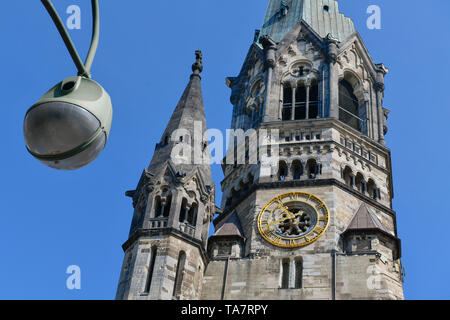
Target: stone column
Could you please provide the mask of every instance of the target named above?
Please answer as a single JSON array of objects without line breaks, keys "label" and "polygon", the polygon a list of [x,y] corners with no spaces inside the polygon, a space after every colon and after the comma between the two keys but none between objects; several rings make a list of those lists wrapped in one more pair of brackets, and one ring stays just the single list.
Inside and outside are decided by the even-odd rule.
[{"label": "stone column", "polygon": [[269,99],[271,95],[271,91],[273,79],[273,72],[276,64],[275,59],[276,43],[268,36],[266,35],[260,38],[260,42],[264,48],[265,56],[265,67],[266,73],[265,94],[264,105],[265,103],[264,111],[263,122],[270,121],[269,116],[270,118],[269,103]]},{"label": "stone column", "polygon": [[322,65],[319,70],[318,77],[318,97],[319,101],[318,108],[318,117],[321,118],[325,118],[325,101],[326,103],[325,96],[325,87],[326,83],[325,78],[325,67],[326,66]]},{"label": "stone column", "polygon": [[365,117],[362,119],[365,119],[364,130],[364,132],[362,132],[368,136],[369,136],[370,132],[370,128],[369,109],[368,104],[369,106],[369,100],[367,96],[366,98],[363,103],[364,103],[364,106],[363,106],[365,113]]},{"label": "stone column", "polygon": [[169,216],[168,226],[177,229],[179,228],[179,219],[182,202],[182,194],[177,191],[173,193],[172,198],[172,202],[170,211]]},{"label": "stone column", "polygon": [[296,87],[292,87],[292,107],[291,116],[291,120],[295,120],[295,115],[296,99],[296,89],[297,89]]},{"label": "stone column", "polygon": [[[166,218],[164,217],[165,211],[167,200],[167,198],[165,198],[161,197],[161,213],[159,217],[162,218]],[[170,217],[170,214],[169,215]]]},{"label": "stone column", "polygon": [[354,175],[350,175],[350,183],[352,188],[355,188],[355,177]]},{"label": "stone column", "polygon": [[188,221],[190,217],[189,216],[191,212],[192,204],[193,203],[187,203],[186,206],[186,215],[185,213],[183,222],[184,224],[188,224]]},{"label": "stone column", "polygon": [[375,85],[376,93],[377,111],[378,133],[378,140],[381,145],[386,145],[384,135],[384,120],[383,101],[385,85],[384,84],[384,76],[388,73],[388,69],[382,64],[377,64],[378,70],[376,70],[376,81]]},{"label": "stone column", "polygon": [[309,119],[309,108],[310,92],[310,84],[307,84],[306,89],[306,119]]},{"label": "stone column", "polygon": [[[208,206],[204,204],[201,200],[197,205],[197,214],[194,221],[195,225],[195,232],[194,237],[198,239],[202,239],[202,234],[204,225],[203,221],[206,219],[210,219],[208,217],[210,212],[206,212],[206,207]],[[210,200],[205,198],[203,200],[207,201],[206,202],[206,203],[210,202],[205,200]],[[208,209],[211,210],[211,207]]]},{"label": "stone column", "polygon": [[[147,199],[147,207],[145,213],[145,220],[151,219],[155,217],[155,203],[156,205],[155,197],[152,193],[150,191]],[[152,189],[151,191],[153,191]]]},{"label": "stone column", "polygon": [[337,57],[337,49],[338,40],[332,37],[329,33],[326,38],[327,48],[327,52],[328,74],[328,78],[329,100],[328,98],[329,116],[330,118],[339,119],[339,83],[338,83],[336,63]]},{"label": "stone column", "polygon": [[386,145],[384,137],[384,127],[383,129],[384,120],[383,118],[384,116],[382,104],[383,104],[384,84],[385,83],[378,82],[375,84],[376,88],[377,108],[377,112],[378,132],[378,140],[380,144],[385,145]]},{"label": "stone column", "polygon": [[283,115],[284,103],[284,84],[281,84],[280,91],[281,91],[280,93],[279,110],[278,114],[279,118],[279,120],[282,120]]}]

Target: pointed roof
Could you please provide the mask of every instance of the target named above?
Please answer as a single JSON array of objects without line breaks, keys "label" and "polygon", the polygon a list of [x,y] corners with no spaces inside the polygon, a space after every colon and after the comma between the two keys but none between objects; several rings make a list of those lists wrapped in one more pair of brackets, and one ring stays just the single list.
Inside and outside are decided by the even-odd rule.
[{"label": "pointed roof", "polygon": [[[186,176],[198,169],[206,185],[212,184],[209,153],[206,146],[200,141],[198,145],[194,144],[195,137],[202,139],[203,135],[207,128],[202,93],[200,72],[201,73],[203,69],[201,51],[196,51],[196,61],[192,67],[193,72],[187,85],[175,109],[163,134],[160,143],[157,144],[152,160],[148,168],[149,172],[156,176],[164,173],[169,163],[175,174],[180,174],[180,176]],[[172,157],[172,152],[180,149],[179,143],[189,144],[192,148],[191,161],[176,162]],[[199,161],[194,161],[194,154],[200,154],[204,152],[203,162]],[[179,154],[179,152],[174,152],[174,154]]]},{"label": "pointed roof", "polygon": [[346,230],[343,234],[351,233],[355,233],[371,231],[375,231],[380,232],[394,240],[397,246],[397,250],[394,257],[395,260],[401,257],[401,240],[386,228],[380,220],[376,216],[367,206],[365,203],[362,203],[360,207],[355,214]]},{"label": "pointed roof", "polygon": [[240,220],[236,212],[234,212],[226,221],[215,233],[213,237],[239,237],[243,239],[245,239],[243,230],[241,224]]},{"label": "pointed roof", "polygon": [[284,37],[299,21],[303,20],[323,38],[329,34],[340,41],[344,40],[354,33],[355,29],[353,21],[349,18],[340,13],[337,0],[270,0],[266,15],[264,21],[260,36],[268,35],[276,42],[280,42]]},{"label": "pointed roof", "polygon": [[393,236],[392,234],[382,223],[370,210],[365,203],[362,203],[359,209],[358,209],[345,232],[354,231],[374,230],[378,230],[391,236]]}]

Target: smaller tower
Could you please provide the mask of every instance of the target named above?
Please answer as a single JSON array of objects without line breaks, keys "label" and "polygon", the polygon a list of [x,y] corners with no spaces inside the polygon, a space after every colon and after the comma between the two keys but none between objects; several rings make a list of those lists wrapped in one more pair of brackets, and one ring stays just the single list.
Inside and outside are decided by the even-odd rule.
[{"label": "smaller tower", "polygon": [[[397,261],[401,255],[401,240],[392,234],[368,207],[363,202],[355,214],[346,230],[343,234],[344,246],[344,251],[348,254],[354,254],[369,253],[375,251],[381,256],[384,256],[385,260],[392,261]],[[390,267],[395,269],[395,263]]]},{"label": "smaller tower", "polygon": [[211,176],[209,152],[207,142],[203,140],[203,133],[207,130],[201,88],[202,52],[196,51],[196,61],[192,67],[193,73],[160,141],[156,146],[152,161],[141,177],[136,190],[126,193],[133,199],[134,213],[128,241],[123,246],[125,256],[117,292],[116,299],[133,300],[145,300],[198,299],[201,291],[203,275],[206,265],[206,248],[209,226],[215,210],[215,189]]},{"label": "smaller tower", "polygon": [[240,220],[236,212],[230,216],[230,218],[217,230],[216,230],[215,234],[209,238],[208,243],[208,253],[211,258],[216,259],[243,258],[245,241],[244,232],[242,228]]},{"label": "smaller tower", "polygon": [[[402,282],[403,271],[400,263],[401,251],[401,240],[395,236],[393,232],[389,231],[372,210],[363,202],[356,212],[347,228],[342,235],[343,243],[343,254],[338,254],[336,258],[338,263],[341,267],[336,274],[337,282],[343,284],[348,283],[349,275],[356,274],[365,269],[366,273],[366,277],[356,276],[352,277],[352,281],[349,286],[354,288],[358,287],[362,289],[360,293],[367,297],[371,297],[374,299],[396,299],[403,296],[403,292],[397,284]],[[341,299],[349,299],[353,296],[349,293],[341,292]],[[383,275],[392,275],[393,279],[387,278]],[[365,260],[364,257],[371,257]]]}]

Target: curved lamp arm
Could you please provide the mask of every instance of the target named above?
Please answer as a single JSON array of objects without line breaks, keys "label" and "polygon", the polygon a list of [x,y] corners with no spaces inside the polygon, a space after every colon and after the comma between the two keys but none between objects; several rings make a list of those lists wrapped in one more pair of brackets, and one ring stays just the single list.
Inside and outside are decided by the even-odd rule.
[{"label": "curved lamp arm", "polygon": [[93,26],[91,43],[89,51],[84,65],[85,65],[86,70],[90,73],[93,61],[94,60],[98,45],[99,42],[100,26],[99,7],[98,0],[91,0],[92,8],[92,14],[93,22],[92,26]]},{"label": "curved lamp arm", "polygon": [[86,61],[84,65],[61,19],[53,5],[50,0],[41,0],[41,1],[51,17],[57,28],[78,70],[78,75],[88,78],[91,78],[90,70],[97,50],[99,39],[99,11],[98,0],[91,0],[93,13],[93,28],[91,44],[87,57]]}]

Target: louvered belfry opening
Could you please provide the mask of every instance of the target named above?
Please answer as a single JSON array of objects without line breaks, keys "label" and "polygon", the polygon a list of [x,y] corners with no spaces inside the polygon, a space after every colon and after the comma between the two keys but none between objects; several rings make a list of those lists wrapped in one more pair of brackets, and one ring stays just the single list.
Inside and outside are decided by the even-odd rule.
[{"label": "louvered belfry opening", "polygon": [[339,82],[339,110],[340,108],[339,116],[339,120],[343,122],[353,128],[361,132],[363,128],[362,120],[359,114],[359,103],[357,98],[354,93],[354,90],[352,86],[347,80],[344,79]]},{"label": "louvered belfry opening", "polygon": [[283,86],[283,98],[282,113],[281,117],[283,121],[315,119],[320,118],[319,108],[320,104],[318,84],[317,80],[313,80],[309,85],[299,84],[297,87],[293,88],[288,84]]}]

